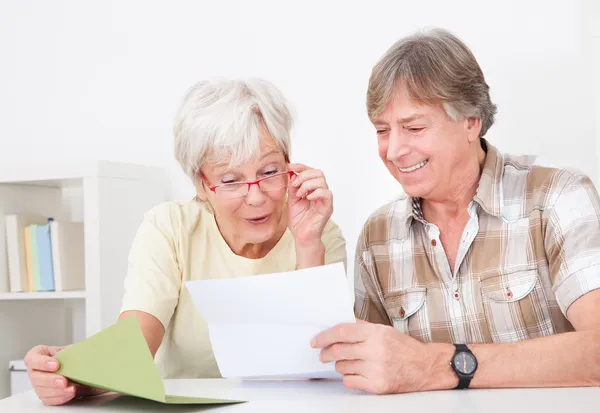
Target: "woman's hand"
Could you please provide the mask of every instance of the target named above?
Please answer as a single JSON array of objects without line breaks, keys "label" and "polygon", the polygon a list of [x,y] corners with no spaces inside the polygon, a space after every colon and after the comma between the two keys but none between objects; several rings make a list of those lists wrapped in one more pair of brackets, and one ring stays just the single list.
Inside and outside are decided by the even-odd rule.
[{"label": "woman's hand", "polygon": [[323,231],[333,212],[333,195],[329,189],[323,171],[300,164],[289,164],[287,168],[297,174],[290,179],[288,186],[288,225],[295,239],[299,267],[303,268],[311,265],[304,265],[299,262],[304,260],[304,255],[308,260],[311,256],[315,261],[313,265],[322,265],[324,258],[324,247],[321,239]]},{"label": "woman's hand", "polygon": [[99,394],[103,392],[102,390],[94,389],[69,382],[67,378],[56,373],[59,368],[59,362],[52,356],[67,347],[59,347],[42,345],[38,345],[30,350],[26,355],[24,359],[27,369],[30,381],[37,395],[45,405],[61,405],[70,401],[76,397],[88,395]]}]

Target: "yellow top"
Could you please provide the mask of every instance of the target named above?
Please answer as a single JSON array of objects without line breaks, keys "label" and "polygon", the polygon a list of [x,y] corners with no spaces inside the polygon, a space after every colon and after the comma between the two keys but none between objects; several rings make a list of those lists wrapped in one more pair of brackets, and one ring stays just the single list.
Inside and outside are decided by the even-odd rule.
[{"label": "yellow top", "polygon": [[[161,204],[147,212],[133,242],[129,257],[129,265],[121,311],[134,310],[143,311],[156,317],[165,326],[165,335],[154,359],[163,378],[221,377],[213,355],[206,324],[197,311],[185,286],[184,281],[247,276],[295,270],[296,264],[294,237],[288,229],[272,250],[262,259],[249,259],[233,253],[219,231],[213,215],[201,203],[194,201],[171,202]],[[346,266],[346,244],[339,227],[330,220],[324,229],[322,240],[326,248],[325,263],[343,262]]]}]

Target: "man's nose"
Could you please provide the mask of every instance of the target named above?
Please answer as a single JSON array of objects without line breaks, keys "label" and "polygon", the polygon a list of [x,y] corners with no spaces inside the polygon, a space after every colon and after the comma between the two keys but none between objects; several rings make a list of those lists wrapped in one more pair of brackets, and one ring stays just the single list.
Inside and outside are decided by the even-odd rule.
[{"label": "man's nose", "polygon": [[403,134],[401,129],[394,128],[390,133],[388,144],[387,155],[387,159],[392,161],[400,158],[410,152],[410,148],[408,147],[407,142]]}]

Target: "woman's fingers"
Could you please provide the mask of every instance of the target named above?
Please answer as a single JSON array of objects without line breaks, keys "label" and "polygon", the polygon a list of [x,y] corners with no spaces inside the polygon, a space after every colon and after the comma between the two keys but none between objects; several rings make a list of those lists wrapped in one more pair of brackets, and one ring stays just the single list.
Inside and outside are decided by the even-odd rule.
[{"label": "woman's fingers", "polygon": [[309,194],[317,189],[324,189],[328,190],[327,184],[324,178],[314,178],[316,179],[311,179],[304,182],[302,184],[297,191],[296,196],[301,197],[305,197]]},{"label": "woman's fingers", "polygon": [[49,406],[54,406],[63,405],[74,399],[76,394],[74,390],[69,392],[62,395],[57,395],[46,397],[42,397],[38,395],[43,404]]},{"label": "woman's fingers", "polygon": [[25,364],[28,370],[37,370],[51,372],[57,371],[59,367],[59,362],[51,356],[52,356],[63,348],[43,345],[38,345],[29,350],[24,359]]},{"label": "woman's fingers", "polygon": [[312,179],[321,179],[326,182],[324,174],[321,170],[314,169],[310,169],[300,173],[297,173],[294,179],[291,180],[291,185],[295,187],[299,187],[301,185],[305,182]]},{"label": "woman's fingers", "polygon": [[289,163],[287,166],[288,170],[293,171],[299,174],[299,173],[304,171],[314,169],[306,165],[299,163]]},{"label": "woman's fingers", "polygon": [[69,385],[69,381],[65,377],[55,373],[51,373],[40,371],[33,370],[29,375],[30,381],[34,387],[44,388],[63,389],[67,388]]},{"label": "woman's fingers", "polygon": [[66,397],[70,396],[74,397],[76,388],[74,384],[64,388],[35,387],[34,389],[36,393],[40,399],[46,399]]},{"label": "woman's fingers", "polygon": [[26,355],[24,359],[27,368],[30,381],[37,395],[45,405],[59,405],[64,404],[73,399],[76,394],[76,389],[74,384],[70,382],[62,375],[55,373],[59,368],[59,363],[53,356],[64,348],[44,345],[38,345],[31,349]]},{"label": "woman's fingers", "polygon": [[322,188],[319,188],[307,195],[306,199],[310,201],[322,200],[325,206],[330,207],[332,206],[333,196],[332,192],[330,190]]},{"label": "woman's fingers", "polygon": [[66,380],[57,379],[53,373],[47,373],[39,372],[40,376],[36,378],[36,383],[32,383],[34,387],[34,390],[42,402],[47,405],[58,405],[63,404],[73,399],[76,394],[76,388],[74,384],[70,383]]}]

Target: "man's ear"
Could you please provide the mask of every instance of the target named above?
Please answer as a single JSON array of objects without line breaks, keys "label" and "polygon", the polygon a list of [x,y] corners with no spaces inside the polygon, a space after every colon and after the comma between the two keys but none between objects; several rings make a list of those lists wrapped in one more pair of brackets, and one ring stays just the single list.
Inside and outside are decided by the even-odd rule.
[{"label": "man's ear", "polygon": [[471,117],[465,119],[465,125],[468,142],[472,143],[479,140],[479,135],[481,131],[481,118],[477,117]]}]

